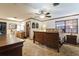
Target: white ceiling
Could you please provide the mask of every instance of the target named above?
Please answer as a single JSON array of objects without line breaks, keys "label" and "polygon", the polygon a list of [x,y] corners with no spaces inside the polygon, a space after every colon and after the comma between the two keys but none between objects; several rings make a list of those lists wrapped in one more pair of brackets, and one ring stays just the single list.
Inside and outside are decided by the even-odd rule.
[{"label": "white ceiling", "polygon": [[16,18],[24,20],[26,19],[33,16],[33,12],[37,12],[35,11],[43,8],[44,8],[44,6],[50,5],[47,3],[2,3],[4,4],[0,4],[0,18],[14,17],[18,17]]},{"label": "white ceiling", "polygon": [[[77,3],[61,3],[59,6],[53,7],[52,3],[0,3],[0,18],[5,18],[6,19],[8,17],[12,18],[10,17],[16,17],[18,19],[17,22],[19,19],[24,20],[30,18],[28,17],[32,17],[36,14],[33,13],[35,13],[39,10],[43,10],[41,9],[46,10],[50,11],[53,17],[60,17],[58,16],[62,15],[60,16],[70,14],[73,12],[73,13],[77,12],[78,13],[79,8],[79,4]],[[50,9],[51,7],[51,11]]]}]

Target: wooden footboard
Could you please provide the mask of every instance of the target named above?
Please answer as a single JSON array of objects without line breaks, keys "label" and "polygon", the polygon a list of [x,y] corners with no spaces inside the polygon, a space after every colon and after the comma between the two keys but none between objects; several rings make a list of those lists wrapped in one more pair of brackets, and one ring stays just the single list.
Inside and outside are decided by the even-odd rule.
[{"label": "wooden footboard", "polygon": [[62,44],[60,44],[60,42],[59,33],[55,33],[47,32],[34,32],[34,37],[33,41],[35,44],[35,41],[39,42],[39,43],[47,46],[55,49],[59,52],[59,48],[60,48]]}]

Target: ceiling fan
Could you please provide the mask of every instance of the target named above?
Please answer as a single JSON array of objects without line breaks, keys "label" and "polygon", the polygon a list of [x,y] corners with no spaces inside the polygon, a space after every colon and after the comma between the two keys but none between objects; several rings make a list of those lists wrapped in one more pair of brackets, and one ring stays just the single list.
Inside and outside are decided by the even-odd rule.
[{"label": "ceiling fan", "polygon": [[45,10],[40,10],[39,13],[34,13],[37,15],[41,16],[42,19],[44,17],[51,18],[50,12],[44,11]]},{"label": "ceiling fan", "polygon": [[[39,10],[38,13],[34,13],[37,15],[42,16],[42,18],[46,17],[47,18],[51,18],[52,17],[51,12],[44,10]],[[59,5],[59,3],[54,3],[52,4],[54,7]]]}]

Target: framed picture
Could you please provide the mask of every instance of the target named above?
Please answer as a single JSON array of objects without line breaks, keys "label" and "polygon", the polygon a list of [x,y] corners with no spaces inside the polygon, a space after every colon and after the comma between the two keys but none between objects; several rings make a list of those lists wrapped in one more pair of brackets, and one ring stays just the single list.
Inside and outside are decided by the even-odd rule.
[{"label": "framed picture", "polygon": [[9,29],[17,29],[17,24],[10,23],[9,25]]}]

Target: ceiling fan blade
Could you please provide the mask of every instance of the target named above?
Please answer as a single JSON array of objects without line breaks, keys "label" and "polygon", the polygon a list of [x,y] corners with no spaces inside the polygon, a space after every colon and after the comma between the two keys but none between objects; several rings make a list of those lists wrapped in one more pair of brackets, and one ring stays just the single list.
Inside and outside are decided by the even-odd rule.
[{"label": "ceiling fan blade", "polygon": [[51,13],[48,12],[44,15],[49,15]]},{"label": "ceiling fan blade", "polygon": [[52,16],[45,16],[50,18]]},{"label": "ceiling fan blade", "polygon": [[57,6],[61,3],[53,3],[53,6]]}]

